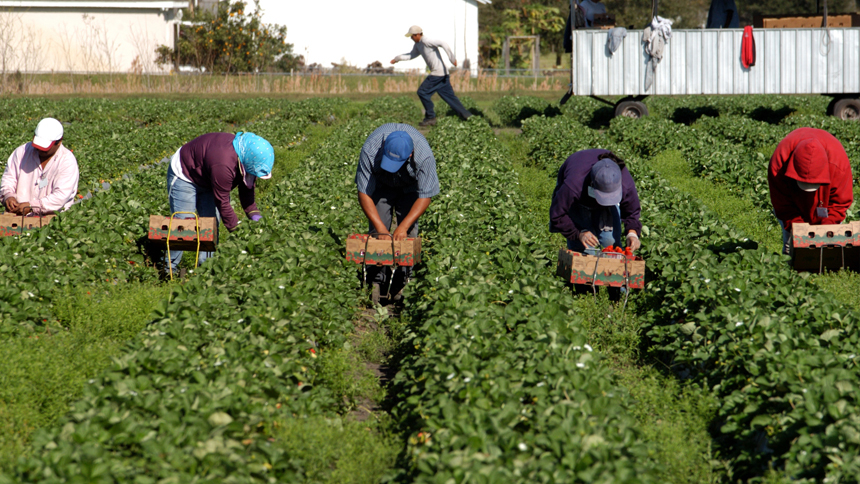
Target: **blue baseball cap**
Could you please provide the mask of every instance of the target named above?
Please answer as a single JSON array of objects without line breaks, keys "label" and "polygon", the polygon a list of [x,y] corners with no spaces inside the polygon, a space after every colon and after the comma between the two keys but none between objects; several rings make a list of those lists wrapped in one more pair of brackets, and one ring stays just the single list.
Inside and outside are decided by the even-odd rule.
[{"label": "blue baseball cap", "polygon": [[592,181],[593,195],[597,202],[602,206],[611,206],[619,204],[622,198],[622,189],[621,170],[617,163],[609,159],[602,159],[592,166],[591,173]]},{"label": "blue baseball cap", "polygon": [[413,141],[410,135],[404,131],[394,131],[384,140],[381,168],[391,173],[395,173],[399,170],[412,154],[414,149]]}]

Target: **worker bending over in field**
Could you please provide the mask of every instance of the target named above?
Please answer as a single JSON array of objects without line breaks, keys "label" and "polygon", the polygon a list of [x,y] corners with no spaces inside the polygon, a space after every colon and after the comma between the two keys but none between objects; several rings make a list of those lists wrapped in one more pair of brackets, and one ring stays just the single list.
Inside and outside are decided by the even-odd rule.
[{"label": "worker bending over in field", "polygon": [[[576,252],[592,254],[601,250],[597,247],[622,246],[622,219],[626,230],[626,246],[634,251],[640,249],[640,203],[634,181],[623,161],[610,151],[601,149],[590,149],[576,152],[565,161],[559,170],[550,208],[550,232],[562,234],[567,240],[568,249]],[[610,297],[614,299],[621,295],[617,288],[610,288]]]},{"label": "worker bending over in field", "polygon": [[823,130],[811,128],[799,128],[788,134],[778,145],[770,161],[768,173],[768,181],[774,213],[783,229],[783,254],[791,254],[792,244],[791,232],[793,222],[803,222],[814,225],[838,224],[844,221],[847,210],[853,202],[852,184],[853,180],[849,159],[841,143],[831,134]]},{"label": "worker bending over in field", "polygon": [[[255,178],[267,179],[271,177],[274,160],[273,146],[265,139],[252,133],[240,132],[234,135],[230,133],[211,133],[200,136],[180,147],[171,159],[167,174],[168,194],[171,214],[178,212],[195,212],[201,217],[217,217],[231,233],[240,223],[230,203],[230,191],[238,186],[239,200],[248,218],[254,222],[263,218],[255,203]],[[182,258],[182,251],[170,251],[170,260],[164,261],[175,271]],[[201,264],[213,253],[200,251],[197,263]],[[181,218],[194,218],[184,214]]]},{"label": "worker bending over in field", "polygon": [[[397,217],[398,225],[392,236],[397,241],[418,236],[418,220],[430,204],[431,198],[439,193],[440,189],[436,169],[436,161],[425,137],[413,127],[407,124],[389,123],[381,126],[368,136],[361,150],[355,179],[361,208],[369,220],[369,235],[389,234],[394,213]],[[374,304],[379,302],[381,285],[387,283],[394,300],[399,300],[402,289],[411,274],[411,267],[398,267],[396,278],[389,269],[367,266],[367,283],[372,285],[372,297]]]},{"label": "worker bending over in field", "polygon": [[64,130],[62,124],[54,118],[44,118],[38,123],[33,140],[18,147],[10,156],[0,182],[0,194],[7,212],[22,215],[45,215],[64,210],[71,206],[78,189],[79,169],[75,156],[62,143]]},{"label": "worker bending over in field", "polygon": [[472,115],[462,104],[455,94],[451,85],[449,72],[442,59],[440,48],[444,49],[453,66],[457,66],[457,61],[448,45],[442,41],[426,39],[423,35],[423,30],[418,26],[413,25],[405,36],[413,39],[414,45],[410,53],[397,56],[391,61],[391,65],[399,61],[408,61],[421,55],[425,61],[431,72],[418,89],[417,93],[425,109],[425,117],[418,126],[428,126],[436,124],[436,116],[433,103],[431,99],[432,95],[438,92],[439,96],[463,119],[467,119]]}]

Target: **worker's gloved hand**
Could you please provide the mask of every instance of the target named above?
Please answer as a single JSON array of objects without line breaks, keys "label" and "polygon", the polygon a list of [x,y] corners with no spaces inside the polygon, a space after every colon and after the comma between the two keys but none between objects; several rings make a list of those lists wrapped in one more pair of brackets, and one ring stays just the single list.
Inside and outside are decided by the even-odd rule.
[{"label": "worker's gloved hand", "polygon": [[252,221],[259,221],[263,218],[261,213],[258,211],[254,211],[249,214],[249,219]]},{"label": "worker's gloved hand", "polygon": [[635,232],[630,232],[632,233],[628,233],[626,240],[626,246],[630,248],[633,252],[637,250],[641,247],[641,242],[638,236]]},{"label": "worker's gloved hand", "polygon": [[587,248],[591,248],[595,247],[600,243],[595,235],[588,231],[584,231],[579,233],[579,241]]}]

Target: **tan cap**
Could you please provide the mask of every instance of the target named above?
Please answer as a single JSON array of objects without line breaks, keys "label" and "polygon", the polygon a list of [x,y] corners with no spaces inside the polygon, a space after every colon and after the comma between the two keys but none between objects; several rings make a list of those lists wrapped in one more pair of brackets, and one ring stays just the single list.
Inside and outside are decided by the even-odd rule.
[{"label": "tan cap", "polygon": [[408,33],[404,36],[408,37],[412,37],[410,36],[418,34],[423,34],[423,32],[422,28],[416,25],[414,25],[410,27]]},{"label": "tan cap", "polygon": [[804,182],[797,180],[797,184],[801,190],[805,191],[806,192],[812,192],[817,191],[821,184],[809,183]]}]

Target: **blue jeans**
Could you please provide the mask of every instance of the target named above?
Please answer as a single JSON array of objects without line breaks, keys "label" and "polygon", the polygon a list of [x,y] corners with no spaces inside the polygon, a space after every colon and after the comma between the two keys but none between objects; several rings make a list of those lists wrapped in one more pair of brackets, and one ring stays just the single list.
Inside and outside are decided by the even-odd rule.
[{"label": "blue jeans", "polygon": [[[593,209],[580,205],[575,205],[567,212],[577,228],[581,231],[588,231],[597,236],[599,242],[604,248],[611,245],[622,246],[620,210],[619,206],[606,207],[601,209]],[[600,249],[586,249],[577,237],[567,241],[568,249],[576,252],[592,254]]]},{"label": "blue jeans", "polygon": [[425,109],[425,118],[430,119],[436,117],[434,106],[431,98],[434,93],[438,93],[441,98],[463,119],[470,117],[471,113],[465,108],[455,94],[451,85],[449,76],[428,76],[422,83],[418,89],[417,93]]},{"label": "blue jeans", "polygon": [[[375,190],[370,196],[374,202],[378,213],[382,222],[390,231],[394,215],[396,215],[398,223],[406,217],[418,198],[417,190],[406,192],[402,189],[383,186],[377,182]],[[367,284],[389,284],[393,272],[391,267],[367,266]],[[417,221],[408,229],[407,236],[414,238],[418,236],[419,227]],[[407,279],[412,275],[412,267],[404,266],[394,266],[400,270]],[[368,233],[375,236],[378,232],[371,222]]]},{"label": "blue jeans", "polygon": [[785,229],[785,225],[783,221],[778,219],[778,222],[782,230],[782,237],[783,247],[782,254],[787,255],[793,255],[793,248],[792,233]]},{"label": "blue jeans", "polygon": [[[201,217],[217,217],[220,224],[220,216],[215,204],[214,193],[210,190],[204,189],[192,183],[183,180],[176,176],[170,167],[168,167],[167,178],[169,201],[171,215],[176,212],[195,212]],[[170,250],[170,267],[175,271],[182,258],[183,251]],[[206,252],[200,251],[198,258],[198,265],[203,263],[206,259],[212,256],[214,252]],[[194,218],[190,215],[180,215],[176,218]],[[167,254],[165,254],[165,265],[167,261]]]}]

